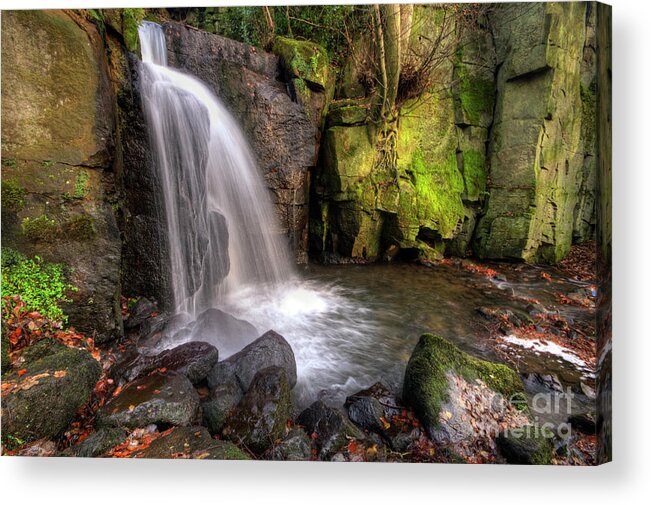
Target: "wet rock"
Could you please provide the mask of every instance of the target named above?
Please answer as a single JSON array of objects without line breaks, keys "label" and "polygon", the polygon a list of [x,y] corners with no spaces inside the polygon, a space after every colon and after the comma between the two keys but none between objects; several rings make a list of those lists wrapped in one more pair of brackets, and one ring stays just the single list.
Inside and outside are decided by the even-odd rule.
[{"label": "wet rock", "polygon": [[594,389],[588,385],[582,382],[580,384],[580,388],[583,393],[587,398],[591,400],[595,400],[596,398],[596,393]]},{"label": "wet rock", "polygon": [[164,374],[157,373],[141,378],[128,385],[118,396],[112,399],[102,408],[97,412],[97,423],[101,426],[124,426],[130,428],[143,427],[152,423],[166,425],[188,426],[195,419],[199,405],[199,397],[191,382],[183,375],[171,371]]},{"label": "wet rock", "polygon": [[262,336],[231,357],[218,363],[212,369],[207,378],[209,386],[212,389],[229,382],[234,382],[238,384],[243,392],[248,390],[252,380],[258,371],[271,366],[276,366],[284,369],[290,388],[294,387],[297,379],[296,370],[296,363],[293,351],[288,342],[280,335],[273,331],[269,331]]},{"label": "wet rock", "polygon": [[536,426],[526,426],[525,427],[508,430],[501,432],[496,439],[497,446],[508,463],[515,464],[532,464],[539,465],[550,464],[553,451],[553,446],[552,437],[550,433],[543,434]]},{"label": "wet rock", "polygon": [[299,461],[307,461],[311,459],[311,441],[309,436],[301,429],[297,428],[293,428],[285,437],[280,444],[273,448],[271,458],[274,460]]},{"label": "wet rock", "polygon": [[402,408],[396,397],[382,383],[377,383],[369,388],[358,392],[348,397],[344,405],[347,410],[350,420],[362,429],[379,434],[386,438],[390,436],[387,426],[394,415],[400,414]]},{"label": "wet rock", "polygon": [[172,342],[178,342],[180,338],[179,332],[184,332],[187,326],[193,323],[192,318],[188,313],[179,313],[174,315],[166,314],[161,314],[157,316],[146,319],[140,326],[140,339],[138,342],[139,347],[145,349],[155,350],[168,340]]},{"label": "wet rock", "polygon": [[259,334],[256,328],[246,321],[238,319],[225,312],[215,308],[210,308],[199,315],[191,333],[192,340],[199,340],[209,342],[221,349],[222,353],[227,356],[232,354],[257,337]]},{"label": "wet rock", "polygon": [[559,392],[563,392],[563,387],[557,375],[553,374],[525,373],[527,374],[520,374],[525,387],[528,391],[535,392],[548,391]]},{"label": "wet rock", "polygon": [[138,327],[146,320],[151,317],[157,310],[157,306],[155,302],[143,297],[138,299],[129,312],[129,317],[124,322],[124,330],[131,330]]},{"label": "wet rock", "polygon": [[110,449],[122,443],[126,438],[125,430],[121,428],[101,428],[90,435],[85,439],[71,448],[72,454],[78,457],[96,457],[101,456]]},{"label": "wet rock", "polygon": [[176,427],[154,440],[146,449],[134,453],[133,457],[142,458],[166,459],[173,458],[214,459],[250,459],[234,445],[229,442],[212,439],[206,428],[199,426],[191,427]]},{"label": "wet rock", "polygon": [[15,385],[3,391],[2,404],[2,438],[10,435],[25,441],[30,441],[42,438],[54,438],[66,429],[75,416],[80,407],[87,403],[101,372],[101,366],[87,351],[69,348],[54,339],[44,339],[30,346],[23,354],[24,361],[20,366],[27,371],[22,375],[12,371],[3,376],[3,386]]},{"label": "wet rock", "polygon": [[220,434],[226,423],[229,413],[235,408],[242,398],[243,394],[239,386],[234,381],[217,386],[211,390],[210,398],[202,404],[204,424],[212,434]]},{"label": "wet rock", "polygon": [[[470,424],[472,419],[481,424],[495,421],[493,414],[503,416],[515,414],[510,411],[511,407],[498,400],[511,398],[515,395],[524,395],[523,383],[517,373],[505,365],[495,364],[475,358],[463,352],[444,338],[428,334],[422,335],[411,356],[406,369],[402,397],[407,406],[411,407],[431,439],[435,441],[447,442],[452,441],[457,442],[475,435],[474,427]],[[481,396],[481,403],[474,400],[476,395]],[[499,407],[500,411],[493,411]]]},{"label": "wet rock", "polygon": [[257,454],[261,454],[283,437],[286,424],[291,414],[291,407],[290,390],[285,370],[279,367],[268,367],[256,374],[248,390],[229,418],[223,432],[231,440],[242,444]]},{"label": "wet rock", "polygon": [[348,444],[348,437],[358,439],[364,439],[364,435],[355,425],[351,423],[343,412],[337,409],[325,405],[322,401],[318,400],[300,414],[296,421],[300,425],[304,427],[307,433],[316,435],[315,441],[317,445],[319,458],[322,460],[327,460]]},{"label": "wet rock", "polygon": [[111,375],[120,385],[145,375],[159,368],[164,368],[171,371],[175,371],[185,376],[194,384],[203,381],[213,367],[218,361],[218,350],[213,346],[205,342],[188,342],[172,349],[166,350],[155,356],[144,356],[133,350],[126,354],[111,370]]},{"label": "wet rock", "polygon": [[592,435],[596,434],[596,425],[595,421],[593,417],[587,414],[576,414],[568,417],[568,423],[571,425],[572,429],[588,435]]},{"label": "wet rock", "polygon": [[369,396],[351,396],[346,399],[345,406],[348,412],[348,416],[350,420],[362,429],[382,434],[386,431],[381,420],[384,415],[384,411],[378,400]]}]

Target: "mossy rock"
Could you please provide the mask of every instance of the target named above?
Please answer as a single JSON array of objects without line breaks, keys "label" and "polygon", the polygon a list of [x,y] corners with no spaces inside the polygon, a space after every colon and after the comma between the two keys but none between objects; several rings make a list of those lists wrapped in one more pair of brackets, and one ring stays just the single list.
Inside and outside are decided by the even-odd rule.
[{"label": "mossy rock", "polygon": [[291,416],[291,405],[290,390],[285,369],[278,367],[267,367],[256,374],[248,390],[232,414],[224,430],[224,434],[233,441],[244,445],[257,454],[262,454],[277,441],[282,439],[287,421]]},{"label": "mossy rock", "polygon": [[449,373],[462,377],[467,381],[482,380],[488,387],[508,400],[512,398],[523,399],[525,394],[524,387],[521,379],[515,371],[505,365],[492,363],[470,356],[442,337],[424,333],[420,338],[411,356],[406,369],[403,388],[403,399],[413,410],[432,438],[439,427],[439,414],[442,406],[449,398],[449,386],[448,377]]},{"label": "mossy rock", "polygon": [[325,49],[317,44],[307,41],[300,41],[279,36],[274,39],[273,52],[280,57],[284,67],[289,72],[295,77],[301,78],[310,86],[318,90],[325,90],[328,83],[329,69],[329,60]]},{"label": "mossy rock", "polygon": [[513,464],[542,465],[546,465],[550,464],[553,453],[553,434],[548,431],[544,432],[536,426],[529,426],[511,429],[500,433],[496,439],[497,446],[508,463]]},{"label": "mossy rock", "polygon": [[80,407],[87,403],[101,372],[101,366],[87,351],[69,348],[55,340],[45,339],[34,344],[23,353],[24,364],[20,366],[26,371],[19,376],[18,371],[11,371],[3,376],[3,384],[15,384],[3,397],[2,428],[3,439],[10,436],[26,441],[31,441],[40,438],[54,438],[64,430],[74,418]]},{"label": "mossy rock", "polygon": [[327,118],[327,123],[328,127],[335,126],[346,126],[359,125],[365,123],[369,114],[369,107],[349,102],[341,105],[330,104],[330,107]]},{"label": "mossy rock", "polygon": [[153,458],[158,459],[181,458],[206,459],[237,460],[251,459],[236,446],[230,442],[212,439],[206,428],[199,426],[177,427],[155,440],[145,449],[132,454],[137,458]]}]

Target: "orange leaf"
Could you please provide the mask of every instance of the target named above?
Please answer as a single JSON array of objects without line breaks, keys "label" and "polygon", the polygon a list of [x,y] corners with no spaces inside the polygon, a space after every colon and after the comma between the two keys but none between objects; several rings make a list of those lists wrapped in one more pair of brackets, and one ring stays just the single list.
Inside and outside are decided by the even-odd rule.
[{"label": "orange leaf", "polygon": [[122,386],[120,386],[116,388],[112,395],[114,397],[118,396],[121,392],[122,390]]},{"label": "orange leaf", "polygon": [[21,376],[27,373],[27,370],[26,369],[22,369],[17,372],[17,373],[20,377]]}]

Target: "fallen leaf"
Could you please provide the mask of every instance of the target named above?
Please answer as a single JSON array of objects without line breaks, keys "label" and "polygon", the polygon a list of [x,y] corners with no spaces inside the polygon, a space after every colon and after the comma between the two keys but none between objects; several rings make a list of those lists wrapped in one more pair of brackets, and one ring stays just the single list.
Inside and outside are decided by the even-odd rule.
[{"label": "fallen leaf", "polygon": [[128,408],[129,412],[133,412],[134,408],[135,410],[135,405],[131,404]]},{"label": "fallen leaf", "polygon": [[26,369],[22,369],[17,372],[17,373],[20,377],[21,376],[27,373],[27,370]]},{"label": "fallen leaf", "polygon": [[66,376],[67,375],[67,371],[65,370],[58,370],[60,371],[55,371],[53,375],[54,375],[55,378],[62,378]]}]

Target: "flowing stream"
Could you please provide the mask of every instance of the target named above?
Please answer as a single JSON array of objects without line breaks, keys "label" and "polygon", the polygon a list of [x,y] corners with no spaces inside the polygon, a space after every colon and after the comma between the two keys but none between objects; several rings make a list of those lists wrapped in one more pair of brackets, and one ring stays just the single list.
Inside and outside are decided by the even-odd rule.
[{"label": "flowing stream", "polygon": [[[344,396],[379,381],[398,390],[408,358],[420,334],[429,331],[445,336],[473,355],[495,360],[475,308],[482,306],[516,307],[511,297],[515,293],[553,304],[553,291],[569,292],[577,287],[575,282],[560,280],[552,285],[540,281],[535,267],[527,267],[508,282],[491,282],[449,265],[429,269],[417,265],[313,266],[295,273],[284,243],[279,236],[270,199],[246,140],[236,122],[203,82],[168,66],[164,32],[158,24],[144,22],[139,31],[142,50],[142,90],[144,107],[163,190],[169,239],[174,302],[183,325],[189,327],[208,309],[217,308],[253,324],[259,335],[271,328],[286,337],[296,355],[299,379],[295,393],[298,406],[304,406],[319,397],[341,404]],[[530,354],[525,368],[546,373],[558,373],[567,382],[579,382],[582,376],[565,360]],[[223,359],[256,338],[249,337],[227,342],[215,342]],[[171,334],[170,347],[193,337],[191,332]],[[564,306],[567,317],[590,317]]]}]

